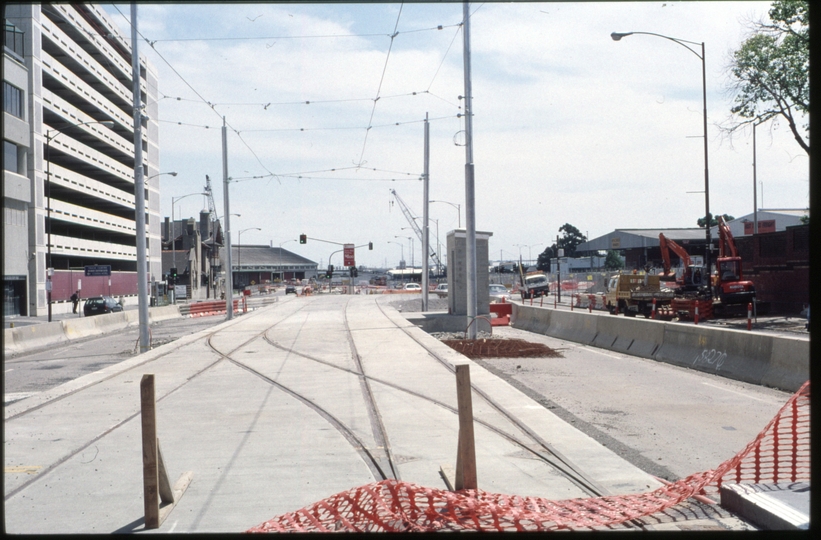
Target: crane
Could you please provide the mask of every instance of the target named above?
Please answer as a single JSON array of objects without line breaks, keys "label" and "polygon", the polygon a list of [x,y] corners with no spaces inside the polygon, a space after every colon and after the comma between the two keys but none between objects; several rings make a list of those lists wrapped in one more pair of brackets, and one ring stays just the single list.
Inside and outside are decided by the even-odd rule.
[{"label": "crane", "polygon": [[[424,243],[423,235],[421,230],[415,220],[416,218],[394,189],[391,189],[390,192],[395,198],[399,206],[414,232],[415,232],[421,243]],[[437,267],[442,265],[441,264],[436,254],[435,249],[430,249],[430,258],[433,260]]]},{"label": "crane", "polygon": [[217,213],[214,201],[213,196],[210,178],[207,174],[206,177],[206,185],[204,191],[207,195],[208,204],[209,208],[210,215],[210,219],[212,222],[217,220]]}]

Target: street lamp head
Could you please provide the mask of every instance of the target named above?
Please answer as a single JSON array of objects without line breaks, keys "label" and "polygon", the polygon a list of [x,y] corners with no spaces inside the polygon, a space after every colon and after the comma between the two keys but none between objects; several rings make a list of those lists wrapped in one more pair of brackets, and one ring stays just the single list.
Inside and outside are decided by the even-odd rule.
[{"label": "street lamp head", "polygon": [[618,41],[627,36],[632,35],[632,32],[624,33],[613,32],[612,34],[611,32],[611,37],[614,41]]},{"label": "street lamp head", "polygon": [[176,177],[178,173],[176,172],[168,172],[170,173],[166,173],[172,176]]},{"label": "street lamp head", "polygon": [[100,124],[105,126],[109,128],[113,128],[115,124],[114,123],[113,121],[101,121]]}]

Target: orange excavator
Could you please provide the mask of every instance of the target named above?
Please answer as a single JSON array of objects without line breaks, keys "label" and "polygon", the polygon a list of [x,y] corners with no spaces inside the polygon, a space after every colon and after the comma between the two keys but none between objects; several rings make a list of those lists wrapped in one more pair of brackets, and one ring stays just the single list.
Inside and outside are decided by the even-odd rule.
[{"label": "orange excavator", "polygon": [[[713,302],[710,294],[708,272],[704,270],[703,266],[692,264],[692,260],[686,250],[672,240],[665,237],[663,233],[659,233],[659,240],[663,263],[663,270],[662,279],[675,279],[677,286],[675,290],[676,295],[670,302],[671,311],[681,320],[695,320],[697,312],[700,320],[712,318],[713,312]],[[679,256],[684,265],[684,273],[679,277],[675,278],[675,273],[671,271],[671,265],[669,252],[671,250]]]},{"label": "orange excavator", "polygon": [[716,262],[717,273],[713,278],[714,293],[723,305],[734,305],[741,304],[745,306],[749,303],[754,303],[756,294],[754,285],[751,281],[743,279],[742,260],[737,251],[732,233],[729,227],[722,216],[718,216],[719,242],[719,256]]},{"label": "orange excavator", "polygon": [[[663,233],[659,233],[659,240],[663,263],[663,270],[662,279],[668,281],[674,277],[678,288],[682,291],[697,291],[704,288],[707,283],[706,273],[703,266],[693,265],[690,257],[686,250],[672,240],[665,237]],[[671,265],[669,251],[673,251],[682,261],[684,265],[684,271],[682,276],[676,278],[675,273],[671,271]]]}]

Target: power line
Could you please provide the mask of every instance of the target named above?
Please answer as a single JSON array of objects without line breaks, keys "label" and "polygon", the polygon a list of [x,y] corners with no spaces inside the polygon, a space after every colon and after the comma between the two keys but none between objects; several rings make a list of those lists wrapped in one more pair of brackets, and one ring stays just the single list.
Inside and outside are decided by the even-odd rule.
[{"label": "power line", "polygon": [[[345,126],[327,127],[305,128],[282,128],[260,129],[251,129],[239,130],[238,133],[258,133],[295,132],[329,131],[350,130],[358,130],[375,129],[389,127],[394,127],[412,124],[424,123],[426,119],[420,119],[401,122],[396,122],[371,126]],[[158,122],[190,127],[194,127],[206,129],[210,129],[220,127],[199,124],[187,123],[181,121],[167,120],[158,120]],[[428,118],[428,122],[457,118],[459,114],[447,116]]]},{"label": "power line", "polygon": [[273,36],[245,37],[228,37],[206,38],[178,38],[159,39],[148,42],[150,44],[165,42],[213,41],[242,41],[292,39],[331,39],[344,38],[367,37],[395,37],[396,35],[441,30],[445,28],[458,27],[461,23],[447,25],[438,25],[434,27],[423,28],[394,33],[393,35],[381,33],[355,34],[339,34],[299,35],[293,36],[289,35]]},{"label": "power line", "polygon": [[[381,89],[390,57],[395,38],[397,35],[398,26],[404,4],[401,4],[399,12],[397,15],[394,31],[390,39],[390,43],[381,75],[376,95],[374,99],[370,117],[368,124],[370,126],[374,117],[376,106],[380,96]],[[359,164],[362,165],[365,149],[367,144],[370,127],[366,131],[362,149],[359,160]]]}]

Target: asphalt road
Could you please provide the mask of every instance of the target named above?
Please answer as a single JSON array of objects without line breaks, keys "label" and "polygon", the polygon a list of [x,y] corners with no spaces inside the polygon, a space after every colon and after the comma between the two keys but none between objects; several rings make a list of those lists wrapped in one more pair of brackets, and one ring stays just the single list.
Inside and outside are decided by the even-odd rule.
[{"label": "asphalt road", "polygon": [[502,377],[565,420],[645,471],[670,481],[713,468],[743,449],[775,415],[791,394],[667,364],[578,344],[507,327],[495,327],[493,335],[544,344],[561,353],[561,358],[523,358],[476,360],[483,366]]}]

